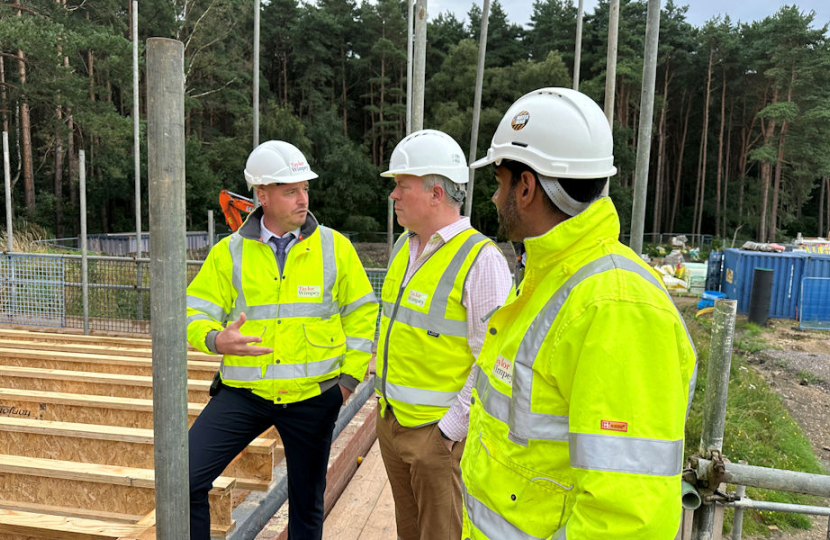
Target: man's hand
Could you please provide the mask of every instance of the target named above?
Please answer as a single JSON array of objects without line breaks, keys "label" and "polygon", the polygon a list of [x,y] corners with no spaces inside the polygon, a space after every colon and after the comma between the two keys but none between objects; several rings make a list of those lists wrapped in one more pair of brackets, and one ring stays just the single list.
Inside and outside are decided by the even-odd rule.
[{"label": "man's hand", "polygon": [[453,448],[456,443],[456,441],[451,440],[447,439],[443,439],[444,444],[446,445],[449,452],[452,453]]},{"label": "man's hand", "polygon": [[240,333],[239,328],[246,322],[246,317],[244,313],[240,313],[239,318],[216,335],[215,344],[216,349],[218,353],[239,356],[258,356],[268,354],[273,352],[271,348],[249,345],[249,343],[262,343],[261,337],[255,336],[246,336]]},{"label": "man's hand", "polygon": [[340,388],[342,394],[343,400],[343,406],[347,402],[352,393],[353,392],[341,385],[338,385]]}]

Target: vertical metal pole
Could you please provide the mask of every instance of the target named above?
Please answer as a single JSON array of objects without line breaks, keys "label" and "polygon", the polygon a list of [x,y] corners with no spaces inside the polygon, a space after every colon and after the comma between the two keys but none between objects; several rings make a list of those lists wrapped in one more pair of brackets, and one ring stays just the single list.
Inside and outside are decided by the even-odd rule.
[{"label": "vertical metal pole", "polygon": [[[253,48],[253,149],[259,145],[259,75],[260,67],[259,63],[260,49],[260,0],[254,0],[254,25]],[[254,189],[254,197],[257,193]]]},{"label": "vertical metal pole", "polygon": [[[606,71],[606,78],[604,112],[613,131],[614,117],[615,87],[616,77],[618,38],[619,15],[620,7],[620,0],[611,0],[609,11],[609,22],[607,52]],[[608,182],[607,181],[603,191],[603,196],[608,196],[609,192]]]},{"label": "vertical metal pole", "polygon": [[638,135],[633,208],[632,215],[630,247],[638,255],[642,253],[649,164],[651,145],[653,110],[661,4],[660,0],[649,0],[648,5],[644,61]]},{"label": "vertical metal pole", "polygon": [[[138,50],[138,0],[132,0],[132,9],[133,71],[133,109],[134,155],[135,201],[136,247],[135,259],[141,259],[142,253],[141,187],[140,170],[140,123],[139,100],[139,73]],[[141,263],[136,260],[137,304],[137,320],[144,320],[144,310],[143,293],[141,289],[143,283],[143,271]]]},{"label": "vertical metal pole", "polygon": [[214,210],[208,210],[208,239],[209,249],[213,248],[215,241],[215,231]]},{"label": "vertical metal pole", "polygon": [[412,132],[423,129],[424,109],[424,94],[426,47],[427,27],[427,0],[416,0],[415,5],[414,23],[415,35],[413,71],[414,69],[413,79]]},{"label": "vertical metal pole", "polygon": [[5,201],[6,215],[6,224],[8,249],[9,253],[13,251],[12,209],[11,198],[10,165],[8,139],[8,133],[3,130],[2,136],[4,167]]},{"label": "vertical metal pole", "polygon": [[579,88],[581,57],[581,51],[582,31],[584,10],[583,9],[583,0],[579,0],[578,5],[578,11],[575,44],[575,54],[573,72],[573,90],[578,90]]},{"label": "vertical metal pole", "polygon": [[406,135],[412,133],[412,110],[413,88],[413,32],[414,18],[413,13],[414,7],[413,0],[407,0],[407,70],[406,123]]},{"label": "vertical metal pole", "polygon": [[[741,540],[744,509],[740,507],[737,507],[734,512],[731,540]],[[742,485],[736,485],[736,495],[740,498],[744,497],[746,492],[746,486]],[[739,464],[747,464],[746,460],[739,460]]]},{"label": "vertical metal pole", "polygon": [[80,150],[78,163],[79,175],[80,217],[81,266],[83,321],[83,327],[85,336],[89,334],[89,297],[88,272],[87,220],[86,195],[85,150]]},{"label": "vertical metal pole", "polygon": [[185,173],[183,43],[172,39],[152,38],[147,41],[148,143],[148,179],[150,234],[151,319],[153,372],[155,492],[157,531],[159,539],[181,539],[190,537],[189,514],[187,410],[186,329],[186,284]]},{"label": "vertical metal pole", "polygon": [[[703,411],[702,429],[699,454],[708,458],[714,450],[720,453],[722,449],[734,331],[737,304],[737,300],[716,300],[715,305],[706,388]],[[713,534],[715,507],[713,504],[704,504],[695,512],[692,539],[697,540],[713,540]]]},{"label": "vertical metal pole", "polygon": [[[477,69],[476,78],[470,148],[469,157],[469,163],[473,163],[476,159],[478,133],[479,129],[483,76],[486,52],[486,45],[488,32],[490,0],[483,0],[483,4]],[[475,174],[474,170],[470,168],[465,208],[465,216],[471,216]]]},{"label": "vertical metal pole", "polygon": [[142,253],[141,236],[142,227],[141,218],[140,162],[140,129],[139,106],[139,74],[138,51],[138,0],[132,0],[132,7],[133,70],[133,110],[134,156],[135,200],[136,244],[136,257],[140,258]]}]

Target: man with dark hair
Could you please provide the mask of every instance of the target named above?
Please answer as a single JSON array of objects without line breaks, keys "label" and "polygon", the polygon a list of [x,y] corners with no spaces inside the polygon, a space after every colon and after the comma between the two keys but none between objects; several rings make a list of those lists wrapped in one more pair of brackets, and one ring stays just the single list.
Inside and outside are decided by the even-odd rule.
[{"label": "man with dark hair", "polygon": [[470,167],[494,164],[498,188],[492,198],[498,210],[501,234],[514,242],[522,241],[526,252],[525,275],[503,307],[490,316],[485,341],[477,361],[477,378],[472,397],[468,441],[461,463],[465,512],[463,530],[465,539],[669,540],[675,538],[680,522],[680,480],[685,419],[695,380],[695,352],[684,323],[658,276],[631,250],[619,242],[619,218],[610,198],[600,196],[608,176],[614,175],[612,134],[602,111],[589,97],[567,88],[543,88],[521,97],[507,112],[496,131],[487,156]]}]

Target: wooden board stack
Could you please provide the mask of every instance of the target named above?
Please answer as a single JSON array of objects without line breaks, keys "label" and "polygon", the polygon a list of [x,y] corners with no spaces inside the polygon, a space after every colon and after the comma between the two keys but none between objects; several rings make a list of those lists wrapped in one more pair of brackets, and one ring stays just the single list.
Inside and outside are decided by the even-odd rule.
[{"label": "wooden board stack", "polygon": [[[152,355],[150,339],[73,335],[0,329],[0,540],[61,539],[92,539],[155,540],[152,395]],[[283,458],[282,447],[274,429],[257,439],[231,463],[210,492],[213,535],[224,537],[233,530],[232,509],[244,500],[249,490],[267,490],[274,466]],[[208,386],[218,366],[218,358],[195,351],[188,351],[188,416],[191,424],[208,400]]]}]

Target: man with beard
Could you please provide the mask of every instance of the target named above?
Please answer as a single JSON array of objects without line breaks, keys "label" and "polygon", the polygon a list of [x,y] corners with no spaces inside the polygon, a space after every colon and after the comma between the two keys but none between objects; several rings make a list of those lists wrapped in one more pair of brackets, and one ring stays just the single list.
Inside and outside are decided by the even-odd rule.
[{"label": "man with beard", "polygon": [[382,291],[383,308],[377,359],[376,388],[381,397],[377,428],[378,440],[395,502],[397,533],[399,540],[457,540],[461,534],[461,490],[459,465],[465,442],[472,382],[471,369],[483,341],[486,325],[482,320],[503,302],[511,286],[507,262],[492,241],[471,227],[469,218],[459,215],[470,173],[461,149],[451,137],[436,130],[422,130],[405,137],[394,149],[386,176],[394,177],[396,186],[391,195],[399,223],[407,229],[394,246]]},{"label": "man with beard", "polygon": [[224,355],[211,392],[212,397],[189,431],[191,540],[209,540],[210,522],[208,495],[213,481],[248,443],[272,425],[278,430],[284,449],[287,468],[289,509],[288,538],[292,540],[319,540],[322,536],[326,474],[333,429],[341,406],[364,377],[371,355],[376,324],[377,300],[353,246],[343,235],[319,224],[308,208],[309,181],[317,177],[298,148],[284,141],[268,141],[255,148],[248,158],[244,172],[249,188],[255,188],[261,206],[254,210],[237,232],[217,243],[187,290],[188,342],[201,351]]},{"label": "man with beard", "polygon": [[610,198],[600,196],[609,175],[614,175],[612,134],[602,110],[587,96],[565,88],[543,88],[521,97],[507,112],[498,127],[487,155],[471,167],[494,164],[498,188],[493,197],[500,220],[500,233],[512,241],[522,241],[526,250],[525,276],[503,306],[490,317],[485,341],[477,362],[478,374],[471,401],[469,440],[461,464],[465,507],[463,539],[671,540],[679,529],[684,425],[695,378],[695,351],[682,319],[657,275],[631,250],[619,242],[619,218]]}]

